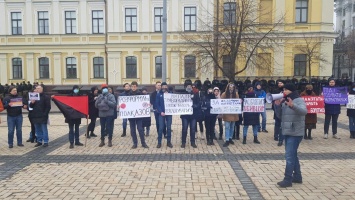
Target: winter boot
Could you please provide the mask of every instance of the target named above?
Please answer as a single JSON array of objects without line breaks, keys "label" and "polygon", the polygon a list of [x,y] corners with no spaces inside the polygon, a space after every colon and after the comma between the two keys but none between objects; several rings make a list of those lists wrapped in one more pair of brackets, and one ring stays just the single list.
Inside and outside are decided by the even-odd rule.
[{"label": "winter boot", "polygon": [[125,137],[126,135],[126,129],[123,129],[123,135],[122,133],[121,137]]},{"label": "winter boot", "polygon": [[350,133],[350,137],[351,139],[355,139],[355,131],[351,131]]},{"label": "winter boot", "polygon": [[308,132],[308,139],[311,140],[313,139],[311,135],[311,129],[309,129]]},{"label": "winter boot", "polygon": [[259,144],[260,144],[260,141],[258,141],[258,137],[256,136],[254,136],[254,143]]},{"label": "winter boot", "polygon": [[101,144],[100,142],[99,147],[103,147],[105,144],[104,140],[105,142],[105,139],[101,139]]},{"label": "winter boot", "polygon": [[89,140],[91,138],[89,132],[89,130],[87,130],[86,135],[86,136]]},{"label": "winter boot", "polygon": [[246,144],[246,136],[243,136],[243,144]]},{"label": "winter boot", "polygon": [[236,140],[240,140],[240,127],[239,124],[236,128]]},{"label": "winter boot", "polygon": [[112,147],[112,139],[109,139],[108,142],[108,147]]},{"label": "winter boot", "polygon": [[97,137],[97,135],[92,132],[94,131],[91,131],[90,136],[91,137]]}]

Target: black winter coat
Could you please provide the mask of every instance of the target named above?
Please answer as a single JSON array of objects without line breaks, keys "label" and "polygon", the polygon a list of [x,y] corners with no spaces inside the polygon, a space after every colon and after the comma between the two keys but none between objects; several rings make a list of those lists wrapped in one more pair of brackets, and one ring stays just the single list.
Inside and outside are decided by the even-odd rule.
[{"label": "black winter coat", "polygon": [[211,96],[207,94],[204,98],[203,104],[202,107],[204,110],[204,115],[207,116],[211,117],[215,117],[218,115],[216,114],[211,114],[210,111],[212,107],[211,106],[211,99],[216,99],[215,95],[213,93]]},{"label": "black winter coat", "polygon": [[[245,112],[243,113],[244,125],[259,125],[260,123],[259,117],[260,113],[256,112]],[[252,93],[247,93],[244,98],[258,98],[254,92]]]},{"label": "black winter coat", "polygon": [[49,96],[42,93],[40,95],[40,99],[39,101],[35,101],[35,103],[30,103],[30,107],[34,109],[33,110],[31,114],[32,119],[34,124],[45,124],[49,121],[48,120],[49,113],[51,109],[51,99]]},{"label": "black winter coat", "polygon": [[95,97],[98,97],[96,96],[92,93],[91,92],[88,96],[89,106],[89,118],[92,119],[96,119],[98,117],[99,111],[95,106],[95,101],[96,103]]},{"label": "black winter coat", "polygon": [[[350,117],[355,117],[355,109],[347,109],[347,116]],[[349,95],[355,95],[355,91],[352,90],[352,87],[351,90],[349,93]]]}]

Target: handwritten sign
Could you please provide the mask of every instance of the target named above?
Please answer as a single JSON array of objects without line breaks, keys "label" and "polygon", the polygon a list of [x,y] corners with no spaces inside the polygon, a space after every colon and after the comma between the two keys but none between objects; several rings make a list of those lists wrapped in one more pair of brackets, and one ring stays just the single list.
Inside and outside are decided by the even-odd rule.
[{"label": "handwritten sign", "polygon": [[33,101],[40,100],[40,94],[35,92],[29,92],[29,99],[30,101],[35,100]]},{"label": "handwritten sign", "polygon": [[264,98],[244,98],[243,105],[243,112],[264,112],[265,108]]},{"label": "handwritten sign", "polygon": [[325,113],[324,104],[324,97],[322,96],[304,96],[301,98],[303,98],[306,104],[307,109],[308,113]]},{"label": "handwritten sign", "polygon": [[348,98],[347,109],[355,109],[355,95],[349,95]]},{"label": "handwritten sign", "polygon": [[324,87],[323,90],[323,92],[325,103],[330,104],[347,104],[348,102],[347,87]]},{"label": "handwritten sign", "polygon": [[134,96],[120,96],[118,102],[119,116],[121,119],[128,118],[137,118],[150,117],[150,99],[149,95],[138,95]]},{"label": "handwritten sign", "polygon": [[242,103],[241,99],[211,99],[211,107],[212,107],[210,111],[211,114],[238,114],[242,113]]},{"label": "handwritten sign", "polygon": [[164,97],[165,115],[192,115],[193,113],[193,109],[192,107],[193,103],[191,98],[191,94],[174,94],[166,93],[165,92]]}]

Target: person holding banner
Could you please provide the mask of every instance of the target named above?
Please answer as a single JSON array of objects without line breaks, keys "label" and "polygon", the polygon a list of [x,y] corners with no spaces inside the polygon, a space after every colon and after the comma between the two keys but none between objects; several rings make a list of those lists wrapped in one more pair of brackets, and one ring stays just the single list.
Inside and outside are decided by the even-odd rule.
[{"label": "person holding banner", "polygon": [[181,115],[180,117],[182,121],[182,143],[181,148],[185,148],[186,146],[187,130],[189,126],[190,128],[190,141],[191,145],[193,148],[197,148],[197,146],[195,142],[195,138],[196,122],[197,109],[201,110],[201,107],[199,95],[194,95],[193,91],[192,90],[192,82],[186,80],[184,84],[184,86],[186,91],[187,92],[183,94],[190,94],[193,102],[192,108],[193,106],[193,114],[191,115]]},{"label": "person holding banner", "polygon": [[[131,135],[132,136],[133,144],[132,149],[136,149],[138,144],[138,143],[136,131],[137,129],[138,131],[141,142],[143,148],[149,148],[145,141],[145,139],[142,122],[142,118],[129,118]],[[141,91],[139,90],[138,89],[138,83],[135,81],[134,80],[131,84],[131,91],[129,95],[129,96],[142,95]]]},{"label": "person holding banner", "polygon": [[[261,98],[265,100],[266,96],[266,92],[262,89],[262,86],[260,82],[257,82],[255,86],[255,88],[254,92],[257,98]],[[260,125],[259,123],[258,132],[263,132],[268,133],[268,131],[266,129],[266,120],[267,118],[266,113],[266,109],[263,110],[265,111],[258,114],[261,115],[262,119],[261,127]]]},{"label": "person holding banner", "polygon": [[[239,120],[239,115],[237,114],[223,114],[223,119],[225,126],[225,142],[223,145],[223,147],[228,147],[230,143],[231,144],[235,144],[234,143],[232,139],[234,131],[235,123],[235,122]],[[239,96],[235,86],[233,83],[229,83],[226,88],[224,93],[221,95],[221,99],[235,99],[239,98]]]},{"label": "person holding banner", "polygon": [[[147,117],[142,118],[143,134],[145,131],[145,135],[148,137],[150,132],[151,120],[151,116]],[[142,89],[142,94],[144,95],[148,95],[147,90],[144,86]]]},{"label": "person holding banner", "polygon": [[[78,146],[83,146],[83,145],[79,140],[79,127],[81,123],[81,118],[76,118],[68,119],[70,118],[65,118],[65,123],[68,123],[69,129],[69,140],[70,144],[69,148],[72,149],[74,148],[74,139],[75,141],[75,145]],[[72,93],[68,96],[81,96],[80,90],[78,85],[74,85],[72,91]]]},{"label": "person holding banner", "polygon": [[23,98],[18,95],[16,87],[12,86],[10,86],[9,91],[8,89],[9,95],[4,98],[3,108],[7,110],[7,114],[8,136],[8,142],[9,148],[13,148],[13,142],[15,129],[16,129],[17,145],[17,146],[22,147],[24,146],[22,142],[22,126],[23,122],[22,109],[27,109],[27,103]]},{"label": "person holding banner", "polygon": [[[347,106],[347,115],[349,119],[349,123],[350,137],[351,139],[355,139],[355,109],[354,105],[355,95],[355,85],[353,82],[351,89],[349,93],[349,102]],[[351,105],[351,106],[349,105],[350,103]],[[350,98],[351,97],[353,98]]]},{"label": "person holding banner", "polygon": [[[131,89],[130,90],[130,85],[129,83],[125,83],[123,86],[124,90],[121,94],[120,92],[120,96],[129,96],[130,91]],[[125,137],[126,136],[126,132],[128,119],[126,118],[125,118],[122,120],[123,132],[121,136],[121,137]]]},{"label": "person holding banner", "polygon": [[[332,128],[333,138],[338,139],[340,139],[337,134],[337,126],[339,114],[341,113],[341,108],[340,104],[333,104],[325,103],[325,114],[324,131],[324,139],[328,139],[328,133],[331,119],[332,121]],[[326,88],[335,89],[336,89],[335,84],[335,79],[330,79],[329,82],[329,86]],[[326,102],[326,96],[324,93],[324,91],[327,89],[325,88],[324,87],[323,92],[325,98],[325,102]]]},{"label": "person holding banner", "polygon": [[[254,137],[254,143],[259,144],[260,144],[259,140],[258,139],[258,129],[260,125],[259,117],[260,113],[258,112],[243,112],[244,125],[243,130],[243,144],[246,144],[246,140],[249,126],[252,126],[252,129]],[[246,100],[245,99],[250,98],[258,98],[257,94],[255,93],[252,85],[250,83],[247,87],[247,90],[245,94],[244,99],[243,110],[246,102]]]},{"label": "person holding banner", "polygon": [[[217,139],[222,140],[223,132],[223,124],[222,119],[223,115],[221,114],[220,113],[217,117],[219,129],[219,138]],[[215,99],[220,99],[220,89],[218,87],[214,87],[213,90],[214,91]]]},{"label": "person holding banner", "polygon": [[[317,118],[317,114],[315,113],[307,113],[307,115],[305,117],[305,126],[304,139],[307,140],[307,139],[312,140],[312,138],[311,133],[312,129],[316,129]],[[313,90],[313,86],[311,84],[307,84],[309,85],[306,85],[305,90],[300,94],[301,98],[303,96],[317,96]],[[308,136],[307,133],[307,129],[308,131]]]},{"label": "person holding banner", "polygon": [[214,129],[216,123],[217,115],[218,114],[211,114],[210,112],[212,107],[211,106],[211,100],[216,98],[211,87],[207,90],[207,94],[204,100],[202,107],[204,109],[205,117],[205,125],[206,133],[207,145],[214,145],[213,139],[215,138]]},{"label": "person holding banner", "polygon": [[[159,118],[159,124],[166,124],[167,134],[167,146],[170,148],[174,147],[173,146],[171,142],[171,131],[172,119],[172,115],[165,115],[164,95],[168,93],[168,86],[166,82],[162,82],[164,83],[161,83],[161,90],[157,93],[156,100],[156,104],[155,102],[157,112],[160,113]],[[158,143],[157,148],[161,148],[162,138],[164,126],[159,126],[158,137]]]},{"label": "person holding banner", "polygon": [[44,94],[43,88],[41,85],[37,85],[35,91],[36,92],[40,94],[40,100],[31,100],[30,107],[31,108],[33,109],[32,114],[32,120],[34,124],[37,136],[37,143],[34,147],[38,147],[43,145],[43,147],[48,147],[49,139],[48,132],[48,128],[47,128],[49,117],[49,113],[51,109],[51,99],[48,95]]},{"label": "person holding banner", "polygon": [[95,103],[95,107],[98,108],[101,128],[101,142],[98,147],[103,147],[105,144],[105,131],[107,131],[108,139],[108,147],[112,147],[113,123],[112,125],[113,122],[114,112],[116,112],[117,105],[114,94],[109,93],[107,84],[103,84],[101,85],[102,93],[98,97]]},{"label": "person holding banner", "polygon": [[285,140],[285,156],[286,162],[285,175],[283,181],[276,183],[282,188],[291,187],[293,183],[302,183],[302,177],[300,164],[299,159],[297,154],[299,146],[303,138],[305,126],[305,116],[307,113],[307,108],[304,100],[298,94],[296,90],[296,86],[290,82],[289,84],[285,84],[284,89],[285,98],[280,101],[275,101],[275,114],[282,120],[281,124],[282,132],[284,136]]}]

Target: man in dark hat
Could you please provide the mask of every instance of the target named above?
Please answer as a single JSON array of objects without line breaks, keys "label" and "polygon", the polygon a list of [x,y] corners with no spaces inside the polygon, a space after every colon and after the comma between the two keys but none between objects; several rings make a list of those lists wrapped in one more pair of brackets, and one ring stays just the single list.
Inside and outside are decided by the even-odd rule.
[{"label": "man in dark hat", "polygon": [[[307,113],[307,108],[305,102],[299,95],[294,84],[290,83],[284,85],[284,92],[285,98],[275,101],[275,112],[278,117],[282,119],[282,131],[285,138],[285,155],[286,161],[285,176],[283,180],[277,183],[281,187],[283,188],[292,186],[292,183],[302,183],[302,178],[299,159],[297,154],[298,148],[302,140],[304,134],[303,130],[305,129],[305,116]],[[289,125],[292,124],[292,126]]]}]

